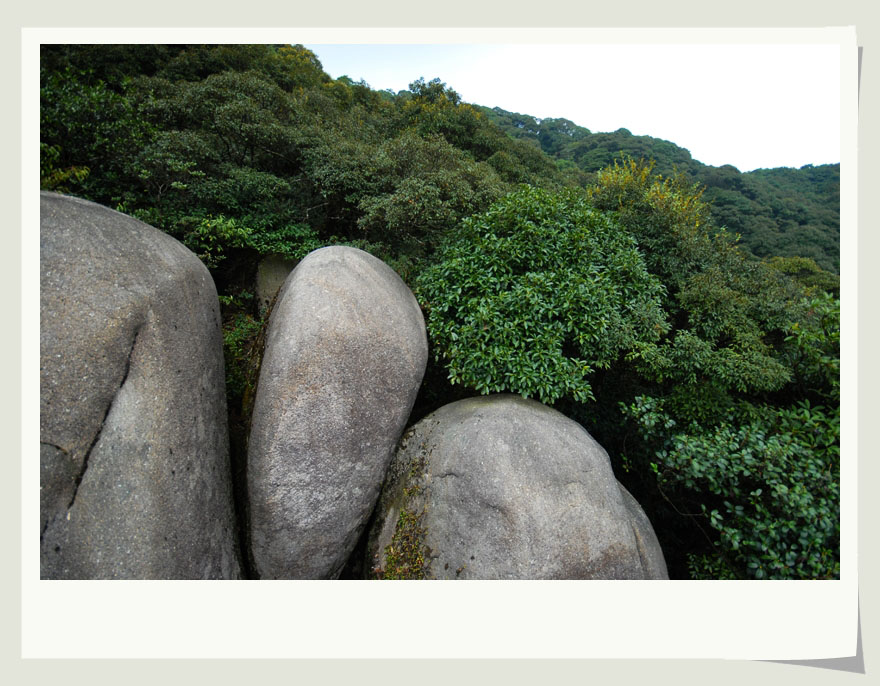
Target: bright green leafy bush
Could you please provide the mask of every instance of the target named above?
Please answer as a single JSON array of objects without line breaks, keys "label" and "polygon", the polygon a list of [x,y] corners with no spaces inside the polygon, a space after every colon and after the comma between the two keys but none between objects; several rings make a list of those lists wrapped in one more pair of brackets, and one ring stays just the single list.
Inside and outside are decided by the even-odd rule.
[{"label": "bright green leafy bush", "polygon": [[234,220],[221,216],[201,218],[183,237],[184,244],[189,248],[210,268],[216,268],[225,257],[225,251],[231,248],[240,248],[245,246],[250,235],[250,230],[246,227],[241,226]]},{"label": "bright green leafy bush", "polygon": [[607,368],[635,346],[655,341],[667,330],[660,304],[662,285],[649,274],[631,236],[608,217],[592,208],[583,192],[567,191],[556,194],[527,186],[494,204],[487,212],[464,221],[441,248],[435,263],[423,272],[417,282],[417,295],[428,313],[427,326],[437,359],[447,366],[450,380],[485,394],[507,390],[550,403],[564,396],[583,403],[593,397],[589,379],[595,368]]}]

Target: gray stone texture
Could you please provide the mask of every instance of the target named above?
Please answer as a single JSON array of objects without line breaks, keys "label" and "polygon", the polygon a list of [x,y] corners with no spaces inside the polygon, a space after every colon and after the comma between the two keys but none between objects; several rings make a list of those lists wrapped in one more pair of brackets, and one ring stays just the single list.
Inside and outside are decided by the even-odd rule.
[{"label": "gray stone texture", "polygon": [[49,579],[224,579],[240,577],[231,489],[219,305],[213,280],[196,256],[166,233],[92,202],[41,192],[40,268],[40,450],[41,577]]},{"label": "gray stone texture", "polygon": [[663,553],[652,525],[645,512],[636,500],[623,485],[618,484],[626,507],[628,511],[643,568],[647,579],[668,579],[668,573]]},{"label": "gray stone texture", "polygon": [[259,311],[267,309],[285,281],[296,265],[296,261],[273,255],[262,258],[257,267],[255,282],[255,292]]},{"label": "gray stone texture", "polygon": [[607,453],[580,425],[545,405],[513,395],[497,395],[459,401],[440,408],[407,431],[395,453],[368,538],[366,565],[373,570],[386,569],[386,546],[391,544],[402,508],[417,519],[428,579],[629,579],[668,578],[662,556],[647,518],[635,502],[629,503],[614,476]]},{"label": "gray stone texture", "polygon": [[335,246],[314,251],[304,258],[282,286],[270,319],[252,419],[248,450],[249,531],[253,563],[260,578],[311,579],[336,578],[354,547],[375,504],[392,452],[405,426],[423,376],[427,359],[427,343],[423,317],[414,296],[395,272],[379,260],[360,250]]}]

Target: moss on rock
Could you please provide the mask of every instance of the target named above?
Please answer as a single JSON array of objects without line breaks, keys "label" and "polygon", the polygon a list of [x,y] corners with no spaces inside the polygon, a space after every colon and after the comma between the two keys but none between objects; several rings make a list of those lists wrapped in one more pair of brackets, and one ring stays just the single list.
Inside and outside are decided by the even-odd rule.
[{"label": "moss on rock", "polygon": [[400,510],[395,531],[391,542],[385,549],[385,567],[375,571],[376,577],[380,579],[428,579],[426,564],[427,551],[424,544],[425,531],[420,524],[424,510],[418,513],[405,508]]}]

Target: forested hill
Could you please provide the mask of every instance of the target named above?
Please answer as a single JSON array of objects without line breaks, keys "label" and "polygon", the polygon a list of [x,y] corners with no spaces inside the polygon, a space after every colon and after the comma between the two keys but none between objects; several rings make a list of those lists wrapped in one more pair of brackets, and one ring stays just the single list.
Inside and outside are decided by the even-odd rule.
[{"label": "forested hill", "polygon": [[[433,229],[461,219],[521,182],[541,187],[588,186],[597,172],[622,156],[655,161],[654,171],[668,177],[678,171],[702,186],[715,224],[741,236],[741,245],[758,257],[808,257],[828,271],[839,272],[839,165],[740,172],[732,166],[705,166],[676,144],[623,130],[596,134],[563,118],[544,119],[463,103],[457,93],[438,81],[416,81],[410,91],[377,91],[344,77],[334,80],[324,72],[317,57],[303,48],[288,46],[109,46],[45,46],[41,62],[41,158],[45,187],[69,190],[106,204],[160,215],[152,219],[174,234],[189,230],[175,208],[188,207],[240,218],[246,195],[251,225],[297,225],[316,230],[320,237],[353,235],[384,244],[398,243],[402,234]],[[244,195],[229,203],[223,200],[234,178]],[[264,214],[261,199],[271,185],[275,209]],[[145,201],[140,189],[148,190],[155,202]],[[385,228],[398,227],[391,242]],[[443,177],[465,182],[443,185]]]},{"label": "forested hill", "polygon": [[744,173],[729,165],[718,167],[706,165],[692,158],[689,151],[671,142],[649,136],[636,136],[625,128],[609,133],[595,133],[564,118],[537,118],[496,108],[480,107],[481,111],[494,123],[515,139],[531,140],[539,144],[544,153],[554,158],[561,168],[581,172],[584,184],[593,181],[596,173],[624,154],[636,159],[654,160],[656,172],[668,176],[679,172],[705,187],[703,200],[709,202],[714,222],[741,236],[741,244],[757,256],[809,257],[826,270],[839,272],[839,164],[793,168],[762,169]]}]

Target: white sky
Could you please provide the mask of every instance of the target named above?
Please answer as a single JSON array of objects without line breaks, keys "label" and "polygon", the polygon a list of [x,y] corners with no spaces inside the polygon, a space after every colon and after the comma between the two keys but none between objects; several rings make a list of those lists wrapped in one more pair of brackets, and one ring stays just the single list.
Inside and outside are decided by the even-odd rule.
[{"label": "white sky", "polygon": [[356,81],[363,79],[374,89],[406,90],[409,83],[422,76],[427,81],[437,77],[460,94],[464,101],[544,118],[561,116],[596,133],[626,128],[636,135],[648,135],[671,141],[689,150],[694,158],[709,165],[731,164],[741,170],[840,162],[840,51],[838,45],[692,45],[659,44],[655,45],[492,45],[306,44],[319,58],[326,72],[335,78],[345,74]]}]

